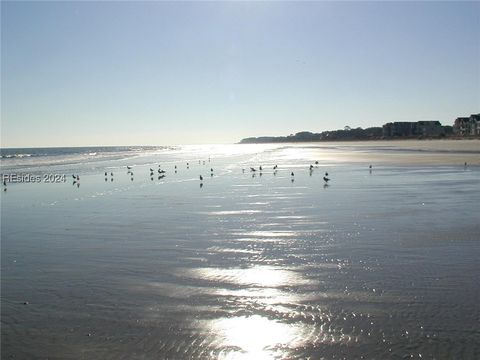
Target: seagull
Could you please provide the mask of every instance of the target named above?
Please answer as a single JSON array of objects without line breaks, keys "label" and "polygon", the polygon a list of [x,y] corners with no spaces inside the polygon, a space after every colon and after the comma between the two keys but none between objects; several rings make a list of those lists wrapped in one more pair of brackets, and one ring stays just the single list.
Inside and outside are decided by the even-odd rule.
[{"label": "seagull", "polygon": [[320,163],[317,161],[315,161],[315,164],[318,165]]},{"label": "seagull", "polygon": [[203,182],[203,176],[201,175],[199,177],[201,182],[202,180]]},{"label": "seagull", "polygon": [[150,172],[154,172],[155,171],[151,168],[150,167]]},{"label": "seagull", "polygon": [[132,168],[129,166],[127,166],[127,169],[130,170]]},{"label": "seagull", "polygon": [[294,172],[292,170],[291,174],[292,178],[294,176]]},{"label": "seagull", "polygon": [[105,172],[105,176],[107,176],[107,172]]},{"label": "seagull", "polygon": [[260,165],[259,170],[262,171],[262,166],[261,167]]},{"label": "seagull", "polygon": [[252,167],[250,167],[251,171],[254,172],[256,171],[256,169]]},{"label": "seagull", "polygon": [[310,165],[309,168],[311,170],[313,170],[313,165]]},{"label": "seagull", "polygon": [[328,177],[328,172],[325,172],[325,177]]},{"label": "seagull", "polygon": [[328,183],[328,182],[330,179],[325,176],[324,175],[323,180],[326,182],[324,183]]},{"label": "seagull", "polygon": [[276,164],[273,168],[273,170],[276,170],[278,166]]},{"label": "seagull", "polygon": [[213,168],[212,167],[210,171],[213,172]]}]

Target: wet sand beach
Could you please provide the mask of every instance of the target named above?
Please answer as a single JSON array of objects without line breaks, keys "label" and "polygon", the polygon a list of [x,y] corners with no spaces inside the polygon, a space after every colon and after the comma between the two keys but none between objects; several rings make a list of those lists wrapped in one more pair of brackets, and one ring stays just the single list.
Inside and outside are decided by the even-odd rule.
[{"label": "wet sand beach", "polygon": [[[480,357],[479,257],[480,147],[476,141],[428,141],[300,144],[183,146],[175,149],[161,149],[113,159],[86,154],[83,161],[56,158],[54,165],[39,159],[2,160],[2,172],[66,173],[67,182],[10,184],[1,195],[1,323],[2,359],[288,359],[300,358],[325,359],[476,359]],[[73,183],[72,174],[79,174],[80,187]],[[165,178],[158,179],[158,168],[166,170]],[[327,171],[330,182],[322,180]],[[127,164],[134,175],[127,174]]]}]

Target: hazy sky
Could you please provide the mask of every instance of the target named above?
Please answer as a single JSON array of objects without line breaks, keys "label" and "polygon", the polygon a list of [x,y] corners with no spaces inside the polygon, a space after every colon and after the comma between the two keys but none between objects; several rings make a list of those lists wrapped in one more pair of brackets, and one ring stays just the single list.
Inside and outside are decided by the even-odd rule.
[{"label": "hazy sky", "polygon": [[455,117],[480,112],[480,2],[474,2],[353,2],[207,2],[203,3],[143,2],[1,2],[1,145],[5,147],[207,143],[232,143],[248,136],[285,135],[305,130],[316,132],[338,128],[379,126],[390,121],[440,120],[444,124],[452,124]]}]

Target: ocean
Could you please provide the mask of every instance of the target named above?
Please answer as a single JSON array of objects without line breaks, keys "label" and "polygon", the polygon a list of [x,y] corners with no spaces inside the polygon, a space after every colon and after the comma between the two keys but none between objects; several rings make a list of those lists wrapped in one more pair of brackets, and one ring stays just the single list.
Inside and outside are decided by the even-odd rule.
[{"label": "ocean", "polygon": [[411,141],[405,142],[323,143],[252,145],[216,145],[9,149],[1,149],[2,190],[1,195],[1,359],[414,359],[479,359],[480,355],[480,151],[479,141]]}]

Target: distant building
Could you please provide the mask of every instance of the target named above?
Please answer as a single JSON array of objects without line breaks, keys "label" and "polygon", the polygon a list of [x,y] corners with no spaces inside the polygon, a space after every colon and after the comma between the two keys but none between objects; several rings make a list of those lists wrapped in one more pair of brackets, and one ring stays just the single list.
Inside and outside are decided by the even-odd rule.
[{"label": "distant building", "polygon": [[417,124],[416,129],[417,135],[428,136],[439,136],[445,133],[443,127],[439,121],[419,121],[415,124]]},{"label": "distant building", "polygon": [[402,137],[425,136],[439,136],[445,133],[443,127],[439,121],[419,121],[415,122],[393,122],[383,125],[383,137]]},{"label": "distant building", "polygon": [[456,119],[455,119],[453,127],[454,134],[461,136],[464,136],[468,135],[469,131],[469,120],[471,120],[467,117],[460,117]]},{"label": "distant building", "polygon": [[473,114],[469,117],[460,117],[454,120],[453,131],[455,135],[462,136],[480,136],[480,114]]},{"label": "distant building", "polygon": [[471,135],[480,136],[480,114],[473,114],[475,115],[471,115],[470,119],[471,129]]}]

